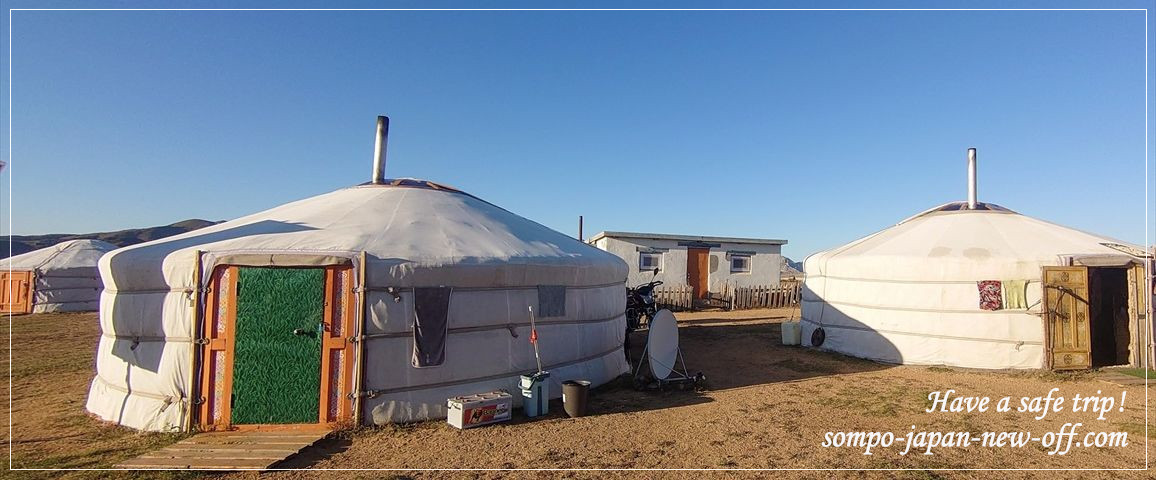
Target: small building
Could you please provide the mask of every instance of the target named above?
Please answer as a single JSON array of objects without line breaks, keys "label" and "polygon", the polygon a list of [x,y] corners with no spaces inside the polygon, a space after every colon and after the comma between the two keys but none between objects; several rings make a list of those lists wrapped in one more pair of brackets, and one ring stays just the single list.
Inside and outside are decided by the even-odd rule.
[{"label": "small building", "polygon": [[[627,284],[631,286],[659,279],[665,286],[690,285],[695,298],[704,298],[709,293],[725,294],[738,287],[779,286],[782,260],[781,249],[787,240],[683,235],[603,231],[591,238],[588,243],[622,258],[629,267]],[[657,275],[651,273],[657,268]]]}]

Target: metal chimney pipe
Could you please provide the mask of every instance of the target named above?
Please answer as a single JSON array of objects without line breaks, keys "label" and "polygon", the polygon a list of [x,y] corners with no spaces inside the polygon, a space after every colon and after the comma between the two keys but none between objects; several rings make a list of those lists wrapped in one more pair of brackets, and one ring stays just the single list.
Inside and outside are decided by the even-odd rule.
[{"label": "metal chimney pipe", "polygon": [[583,234],[583,216],[580,215],[578,219],[578,240],[580,241],[584,241]]},{"label": "metal chimney pipe", "polygon": [[372,183],[377,184],[385,184],[385,174],[384,172],[389,124],[389,118],[385,116],[378,116],[377,121],[375,145],[373,169]]},{"label": "metal chimney pipe", "polygon": [[977,167],[976,148],[969,148],[967,153],[968,159],[968,208],[974,211],[977,207]]}]

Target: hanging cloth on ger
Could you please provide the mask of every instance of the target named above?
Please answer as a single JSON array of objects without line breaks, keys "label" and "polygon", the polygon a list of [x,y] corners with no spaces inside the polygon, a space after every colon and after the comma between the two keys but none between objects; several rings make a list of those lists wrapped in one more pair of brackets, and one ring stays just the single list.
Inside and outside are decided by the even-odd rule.
[{"label": "hanging cloth on ger", "polygon": [[412,365],[416,368],[431,367],[441,365],[445,359],[446,342],[448,334],[448,309],[452,288],[448,287],[433,287],[429,288],[414,288],[413,358]]},{"label": "hanging cloth on ger", "polygon": [[986,280],[984,281],[978,281],[977,285],[979,293],[979,307],[983,310],[993,311],[1002,309],[1002,304],[1001,281]]},{"label": "hanging cloth on ger", "polygon": [[1002,285],[1003,301],[1003,309],[1028,309],[1026,293],[1027,280],[1005,280]]}]

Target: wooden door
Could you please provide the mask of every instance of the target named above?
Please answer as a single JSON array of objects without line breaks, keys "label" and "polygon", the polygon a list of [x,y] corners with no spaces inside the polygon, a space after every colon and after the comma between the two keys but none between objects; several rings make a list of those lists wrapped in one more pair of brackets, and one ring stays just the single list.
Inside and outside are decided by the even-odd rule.
[{"label": "wooden door", "polygon": [[1086,267],[1043,267],[1045,320],[1047,328],[1048,356],[1046,360],[1051,368],[1057,370],[1087,369],[1091,367],[1091,346],[1089,306],[1088,272]]},{"label": "wooden door", "polygon": [[1144,265],[1135,265],[1128,270],[1129,320],[1129,331],[1130,335],[1129,350],[1129,366],[1140,367],[1143,362],[1144,353],[1148,348],[1148,339],[1151,323],[1148,314],[1147,296],[1152,293],[1148,288]]},{"label": "wooden door", "polygon": [[687,252],[687,284],[691,286],[694,297],[700,299],[706,297],[708,292],[709,270],[709,249],[705,248],[688,248]]},{"label": "wooden door", "polygon": [[2,271],[0,275],[0,313],[6,313],[21,314],[30,313],[32,308],[32,297],[34,276],[32,271]]},{"label": "wooden door", "polygon": [[[304,269],[277,269],[222,266],[214,270],[206,299],[202,338],[203,349],[200,372],[201,394],[199,421],[202,430],[293,428],[311,425],[331,426],[352,419],[352,400],[353,344],[345,339],[352,334],[356,310],[353,270],[347,265]],[[288,299],[283,287],[290,282],[279,280],[269,285],[244,285],[238,282],[246,271],[251,274],[270,270],[295,271],[308,278],[304,289],[310,298],[316,292],[315,308],[320,308],[308,317],[320,320],[309,325],[279,325],[273,316],[283,316],[274,310]],[[236,379],[244,382],[255,373],[274,378],[258,379],[275,387],[288,382],[298,390],[305,389],[304,383],[312,384],[311,391],[281,396],[302,404],[285,405],[284,412],[266,412],[269,402],[238,404],[246,399],[245,384],[238,393]],[[308,347],[291,349],[295,355],[308,353],[312,357],[299,359],[291,364],[311,371],[289,371],[288,363],[273,370],[260,358],[249,358],[237,348],[253,350],[261,337],[281,336],[285,342],[309,343]],[[273,300],[265,303],[259,298],[247,300],[255,305],[246,306],[246,299],[255,295]],[[323,286],[313,286],[314,277],[324,280]],[[254,326],[261,331],[251,331],[246,341],[246,329],[252,330]],[[258,408],[257,415],[246,411]],[[309,382],[296,382],[307,376]]]}]

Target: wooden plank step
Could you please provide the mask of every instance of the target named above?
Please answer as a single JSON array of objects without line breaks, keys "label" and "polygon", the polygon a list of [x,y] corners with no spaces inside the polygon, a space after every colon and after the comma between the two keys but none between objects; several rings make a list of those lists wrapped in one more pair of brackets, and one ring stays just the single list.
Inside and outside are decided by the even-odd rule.
[{"label": "wooden plank step", "polygon": [[298,450],[287,449],[281,450],[259,449],[203,450],[168,450],[166,449],[141,455],[141,458],[159,458],[163,457],[167,458],[186,457],[241,458],[256,458],[279,457],[284,458],[297,452]]},{"label": "wooden plank step", "polygon": [[256,443],[274,441],[279,442],[294,442],[309,441],[324,436],[324,433],[307,435],[295,434],[290,434],[280,435],[276,434],[246,435],[227,435],[215,434],[211,435],[203,434],[199,434],[183,441],[190,441],[198,443],[247,442],[254,442]]},{"label": "wooden plank step", "polygon": [[200,455],[187,456],[179,455],[175,456],[153,455],[148,455],[137,457],[136,461],[144,463],[177,461],[180,463],[186,463],[190,461],[204,460],[209,459],[222,462],[264,461],[267,466],[285,459],[290,454],[276,455],[260,454],[252,455],[234,454],[219,456],[211,454],[204,454]]},{"label": "wooden plank step", "polygon": [[167,452],[184,451],[278,451],[276,452],[294,450],[294,446],[286,445],[254,444],[178,444],[167,446],[161,450]]},{"label": "wooden plank step", "polygon": [[212,460],[222,462],[233,462],[264,461],[266,466],[274,464],[283,460],[297,452],[283,454],[233,454],[223,455],[208,453],[203,453],[195,455],[177,455],[173,456],[163,455],[147,455],[135,458],[130,462],[135,463],[169,463],[175,461],[179,463],[186,462],[194,462],[200,460]]},{"label": "wooden plank step", "polygon": [[182,443],[179,445],[190,448],[256,448],[279,449],[289,449],[298,448],[309,443],[303,441],[291,442],[267,441],[269,442],[234,442],[230,443],[212,442],[198,442]]},{"label": "wooden plank step", "polygon": [[224,457],[224,453],[234,453],[234,455],[240,455],[240,453],[274,453],[295,453],[299,449],[282,446],[282,448],[271,448],[271,446],[253,445],[242,448],[222,449],[207,449],[189,448],[185,445],[174,448],[168,448],[145,454],[148,455],[164,455],[173,456],[182,455],[187,457],[196,453],[215,453],[219,456]]},{"label": "wooden plank step", "polygon": [[258,439],[274,438],[287,439],[300,439],[317,438],[318,435],[324,436],[328,431],[309,432],[293,431],[278,432],[266,431],[249,431],[247,432],[207,432],[198,434],[191,438],[215,439],[220,438],[235,438]]},{"label": "wooden plank step", "polygon": [[276,437],[256,438],[232,437],[220,437],[216,438],[197,439],[197,438],[182,441],[190,444],[290,444],[313,441],[316,437],[310,438],[280,438]]},{"label": "wooden plank step", "polygon": [[219,469],[224,470],[267,469],[295,454],[326,436],[330,432],[326,430],[307,431],[293,430],[280,433],[273,431],[213,432],[202,433],[168,446],[120,463],[116,467],[136,469],[160,468],[175,469]]}]

